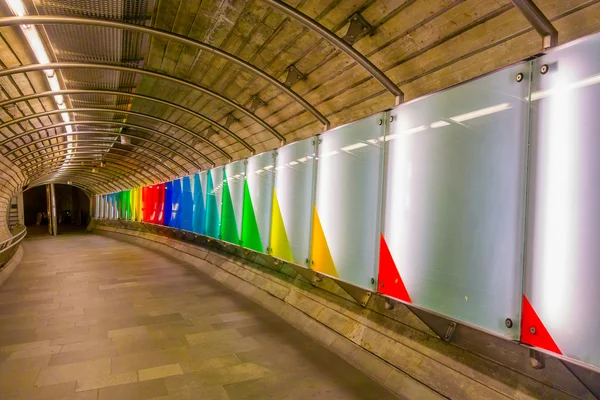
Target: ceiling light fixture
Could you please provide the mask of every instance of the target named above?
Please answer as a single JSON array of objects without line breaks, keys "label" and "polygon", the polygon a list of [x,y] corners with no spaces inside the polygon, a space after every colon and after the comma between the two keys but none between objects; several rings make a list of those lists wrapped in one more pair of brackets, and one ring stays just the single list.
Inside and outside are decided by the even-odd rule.
[{"label": "ceiling light fixture", "polygon": [[[51,61],[44,44],[35,25],[20,25],[21,29],[39,64],[50,64]],[[14,15],[22,17],[27,15],[27,11],[22,0],[5,0]],[[59,91],[62,89],[55,70],[51,69],[46,69],[44,73],[50,87],[51,91]],[[67,108],[62,95],[55,95],[54,98],[58,108],[63,109]],[[64,122],[70,122],[70,117],[68,113],[60,113]],[[65,126],[66,132],[70,134],[73,132],[71,125]],[[66,142],[72,142],[73,138],[69,135]],[[69,146],[68,150],[69,156],[66,157],[70,159],[71,146]]]}]

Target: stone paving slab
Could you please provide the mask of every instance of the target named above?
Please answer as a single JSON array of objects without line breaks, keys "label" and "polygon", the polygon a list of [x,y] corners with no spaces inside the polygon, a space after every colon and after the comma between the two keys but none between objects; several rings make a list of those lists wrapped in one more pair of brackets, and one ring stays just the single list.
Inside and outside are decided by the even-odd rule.
[{"label": "stone paving slab", "polygon": [[386,400],[394,398],[391,393],[356,368],[270,312],[199,272],[193,267],[155,252],[108,238],[89,234],[73,234],[55,237],[35,237],[25,241],[23,261],[0,288],[0,398],[13,400],[46,399],[116,400],[177,399],[237,400],[244,399],[361,399]]}]

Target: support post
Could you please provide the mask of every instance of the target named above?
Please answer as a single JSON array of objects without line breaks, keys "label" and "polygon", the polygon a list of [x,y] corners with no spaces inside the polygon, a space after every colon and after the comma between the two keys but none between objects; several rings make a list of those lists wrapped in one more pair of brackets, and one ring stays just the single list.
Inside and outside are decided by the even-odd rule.
[{"label": "support post", "polygon": [[57,212],[56,205],[55,190],[55,186],[53,182],[49,186],[50,199],[49,200],[50,205],[49,216],[50,234],[56,237],[57,233]]},{"label": "support post", "polygon": [[17,194],[17,204],[18,220],[18,224],[22,226],[25,226],[24,215],[24,204],[23,193],[22,191]]}]

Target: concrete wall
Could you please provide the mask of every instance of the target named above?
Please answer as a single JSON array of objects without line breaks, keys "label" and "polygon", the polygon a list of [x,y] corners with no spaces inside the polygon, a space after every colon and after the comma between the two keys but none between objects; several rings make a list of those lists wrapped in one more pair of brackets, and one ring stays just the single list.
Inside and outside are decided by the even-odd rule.
[{"label": "concrete wall", "polygon": [[10,237],[10,232],[8,226],[8,222],[11,200],[14,195],[21,190],[26,178],[19,168],[17,168],[14,164],[4,157],[0,155],[0,241]]},{"label": "concrete wall", "polygon": [[138,223],[112,221],[95,221],[89,228],[96,233],[131,242],[165,253],[188,263],[229,287],[245,295],[283,318],[370,375],[404,399],[448,398],[463,399],[596,399],[587,389],[559,360],[549,357],[545,359],[545,368],[540,370],[531,368],[528,363],[529,351],[520,345],[459,325],[450,341],[444,341],[432,328],[436,322],[430,323],[435,316],[427,316],[400,303],[390,303],[378,295],[372,295],[363,307],[332,280],[326,278],[319,282],[311,282],[289,265],[277,265],[262,255],[242,250],[234,246],[221,247],[216,241],[208,242],[203,237],[196,237],[194,244],[173,237],[179,233],[153,227]]}]

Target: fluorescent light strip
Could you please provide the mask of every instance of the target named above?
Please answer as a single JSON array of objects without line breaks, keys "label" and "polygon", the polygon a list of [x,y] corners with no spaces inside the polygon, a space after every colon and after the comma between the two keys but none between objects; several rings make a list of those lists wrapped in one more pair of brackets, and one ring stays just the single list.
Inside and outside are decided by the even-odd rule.
[{"label": "fluorescent light strip", "polygon": [[503,111],[510,109],[511,105],[508,103],[504,103],[497,105],[477,110],[450,118],[452,120],[459,123],[462,122],[484,116]]},{"label": "fluorescent light strip", "polygon": [[430,127],[436,129],[434,128],[438,128],[450,125],[450,123],[443,121],[439,120],[441,121],[438,121],[431,123]]},{"label": "fluorescent light strip", "polygon": [[534,101],[556,94],[562,91],[565,91],[582,88],[600,83],[600,75],[594,75],[596,76],[591,76],[562,87],[558,87],[551,89],[541,91],[533,92],[531,96],[531,100]]},{"label": "fluorescent light strip", "polygon": [[298,165],[298,162],[294,161],[292,161],[288,164],[291,166],[293,166]]},{"label": "fluorescent light strip", "polygon": [[359,143],[361,142],[346,146],[341,148],[342,151],[348,151],[355,150],[360,148],[367,147],[368,145],[364,143]]},{"label": "fluorescent light strip", "polygon": [[340,154],[339,153],[338,151],[330,151],[332,152],[325,153],[320,155],[319,157],[321,158],[325,158],[336,155],[336,154]]}]

